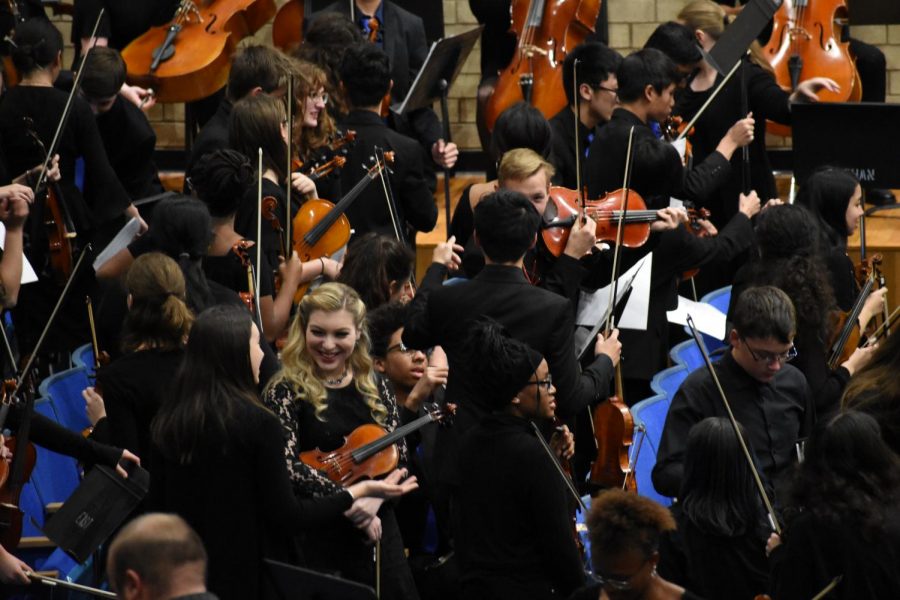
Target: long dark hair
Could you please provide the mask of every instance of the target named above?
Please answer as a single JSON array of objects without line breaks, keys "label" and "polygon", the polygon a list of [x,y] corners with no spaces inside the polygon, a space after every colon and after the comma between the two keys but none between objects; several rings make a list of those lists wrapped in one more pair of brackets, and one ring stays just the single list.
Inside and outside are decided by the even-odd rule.
[{"label": "long dark hair", "polygon": [[252,321],[248,311],[232,306],[215,306],[201,313],[195,321],[189,336],[184,359],[173,381],[172,391],[155,418],[151,427],[153,441],[167,459],[182,464],[190,464],[196,459],[201,448],[223,447],[228,442],[230,430],[243,403],[258,404],[249,351]]},{"label": "long dark hair", "polygon": [[845,390],[842,402],[844,408],[857,410],[871,415],[876,418],[882,430],[882,435],[887,445],[900,455],[900,376],[900,335],[890,335],[875,351],[870,362],[858,371],[850,380]]},{"label": "long dark hair", "polygon": [[756,285],[772,285],[783,290],[793,302],[798,322],[797,332],[810,332],[824,342],[828,321],[828,314],[836,304],[827,269],[817,250],[818,228],[806,210],[796,205],[785,205],[769,208],[757,217],[756,233],[760,252],[760,260],[754,268],[752,279]]},{"label": "long dark hair", "polygon": [[679,496],[683,513],[702,533],[730,537],[734,537],[760,530],[765,522],[765,515],[750,467],[746,461],[731,423],[726,417],[709,417],[692,426],[688,437],[684,460],[684,475]]},{"label": "long dark hair", "polygon": [[900,496],[900,460],[883,441],[878,423],[872,416],[853,410],[849,410],[838,414],[818,426],[808,442],[804,461],[800,466],[794,479],[790,495],[792,507],[806,510],[819,520],[830,524],[852,527],[860,531],[864,538],[871,541],[883,530],[886,517],[895,512]]},{"label": "long dark hair", "polygon": [[213,236],[210,213],[204,203],[197,199],[180,195],[162,200],[153,211],[153,226],[149,232],[154,248],[167,255],[178,263],[184,275],[187,291],[187,303],[195,314],[214,304],[214,300],[201,265],[206,255]]},{"label": "long dark hair", "polygon": [[283,184],[286,177],[287,145],[281,133],[281,127],[286,117],[286,107],[282,101],[264,94],[247,96],[235,103],[232,109],[229,125],[229,146],[248,157],[253,165],[257,165],[258,149],[263,148],[263,170],[271,169],[275,174],[279,184]]},{"label": "long dark hair", "polygon": [[836,168],[825,168],[812,174],[802,187],[795,202],[808,210],[816,221],[819,227],[820,245],[822,250],[827,252],[834,247],[844,248],[850,233],[847,226],[846,213],[849,202],[859,184],[858,180],[847,170]]},{"label": "long dark hair", "polygon": [[49,67],[63,49],[63,41],[61,33],[48,19],[30,19],[22,23],[16,25],[11,52],[14,65],[21,74],[26,75],[35,70]]},{"label": "long dark hair", "polygon": [[337,280],[355,289],[369,310],[376,308],[390,301],[391,295],[390,282],[395,281],[401,286],[414,276],[415,255],[407,246],[391,237],[371,232],[360,237],[350,244],[344,264]]}]

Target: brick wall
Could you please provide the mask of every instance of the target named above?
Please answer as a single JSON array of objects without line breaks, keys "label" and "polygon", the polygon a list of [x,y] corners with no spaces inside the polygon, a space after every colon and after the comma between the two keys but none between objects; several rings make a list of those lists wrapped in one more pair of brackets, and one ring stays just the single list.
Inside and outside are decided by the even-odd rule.
[{"label": "brick wall", "polygon": [[[610,45],[624,54],[641,47],[658,23],[674,18],[686,0],[607,0],[609,4],[609,27]],[[475,123],[475,92],[479,79],[479,45],[474,50],[451,91],[450,112],[453,139],[463,149],[480,149]],[[888,102],[900,102],[900,25],[885,26],[860,26],[853,29],[854,36],[880,47],[886,53],[888,69]],[[157,132],[159,148],[176,148],[184,145],[183,105],[158,105],[150,111],[150,118]],[[469,8],[469,0],[426,0],[443,2],[446,35],[464,32],[478,24]],[[250,41],[256,43],[271,43],[271,27],[267,25],[262,28]],[[68,22],[62,18],[58,24],[68,40]],[[275,0],[280,7],[286,0]]]}]

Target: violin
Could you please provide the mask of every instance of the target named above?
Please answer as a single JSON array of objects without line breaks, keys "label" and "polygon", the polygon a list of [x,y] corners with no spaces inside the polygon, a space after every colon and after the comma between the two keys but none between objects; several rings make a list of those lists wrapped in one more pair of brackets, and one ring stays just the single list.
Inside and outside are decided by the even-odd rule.
[{"label": "violin", "polygon": [[492,131],[497,118],[508,107],[523,100],[536,107],[549,119],[567,105],[562,82],[562,66],[568,52],[583,42],[588,35],[594,31],[602,0],[511,0],[511,29],[517,36],[517,45],[510,64],[501,72],[495,88],[485,107],[485,118],[487,129]]},{"label": "violin", "polygon": [[[774,16],[772,34],[764,49],[764,53],[775,72],[776,81],[784,90],[795,90],[800,81],[821,75],[833,79],[840,87],[838,92],[823,90],[817,94],[820,100],[826,102],[859,102],[863,91],[854,58],[849,53],[849,40],[843,33],[849,19],[847,5],[844,0],[784,0]],[[769,132],[784,136],[790,136],[790,127],[769,122],[767,126]]]},{"label": "violin", "polygon": [[[698,238],[705,238],[710,236],[709,231],[698,223],[699,220],[709,220],[711,216],[710,210],[703,208],[698,209],[688,209],[689,222],[687,225],[688,231]],[[700,268],[687,270],[682,275],[682,280],[686,280],[694,278],[699,273]]]},{"label": "violin", "polygon": [[[0,460],[0,522],[0,543],[6,550],[13,550],[18,547],[21,537],[24,512],[18,507],[23,486],[30,478],[36,462],[36,449],[29,441],[31,421],[30,417],[34,401],[32,393],[28,393],[25,402],[26,417],[21,420],[15,438],[6,439],[6,445],[13,453],[12,461],[8,464],[5,460]],[[3,421],[0,425],[1,430],[5,422],[7,413],[13,405],[20,402],[16,397],[17,380],[7,378],[0,386],[2,390]]]},{"label": "violin", "polygon": [[433,422],[448,423],[452,416],[452,410],[449,406],[442,409],[433,405],[427,414],[390,432],[375,424],[364,424],[353,430],[345,439],[343,445],[332,451],[323,451],[317,448],[313,450],[301,452],[298,457],[301,462],[325,474],[331,481],[343,485],[350,485],[363,478],[377,478],[388,474],[397,467],[399,460],[399,451],[395,442]]},{"label": "violin", "polygon": [[314,181],[318,181],[338,172],[346,163],[346,157],[356,141],[357,133],[352,129],[345,132],[339,132],[329,140],[327,144],[315,150],[318,155],[316,159],[308,165],[302,160],[294,158],[291,164],[291,172],[301,172]]},{"label": "violin", "polygon": [[663,135],[668,142],[673,143],[682,138],[685,140],[685,146],[683,158],[683,166],[690,168],[693,160],[693,152],[690,137],[695,131],[694,127],[688,128],[689,123],[685,122],[681,116],[674,116],[670,115],[662,125]]},{"label": "violin", "polygon": [[617,396],[611,396],[597,405],[592,416],[595,437],[598,443],[597,456],[591,467],[590,483],[605,488],[617,488],[637,493],[636,479],[630,475],[632,468],[629,451],[634,442],[634,421],[629,409]]},{"label": "violin", "polygon": [[878,253],[866,259],[856,266],[857,275],[863,275],[865,279],[861,280],[861,290],[849,312],[835,311],[832,314],[834,325],[829,347],[828,364],[830,368],[834,369],[847,360],[850,356],[860,345],[862,334],[859,327],[858,319],[868,297],[875,288],[876,283],[880,277],[880,266],[883,260],[882,254]]},{"label": "violin", "polygon": [[253,267],[249,255],[249,251],[254,245],[253,241],[243,239],[233,245],[231,249],[240,259],[242,264],[246,270],[247,276],[247,290],[239,292],[239,295],[246,308],[254,315],[256,314],[255,305],[255,295],[253,291],[255,288],[255,282],[253,274]]},{"label": "violin", "polygon": [[273,0],[181,0],[173,19],[168,26],[153,27],[129,44],[121,53],[127,67],[127,80],[132,84],[155,89],[159,102],[188,102],[207,97],[226,85],[233,55],[240,40],[255,33],[275,15],[276,8]]},{"label": "violin", "polygon": [[[344,213],[360,194],[388,165],[393,164],[395,156],[393,152],[385,152],[385,162],[377,161],[351,190],[336,204],[318,198],[309,200],[303,204],[292,221],[292,238],[293,250],[297,252],[301,262],[307,262],[331,255],[343,248],[349,241],[351,231],[349,222]],[[293,302],[298,303],[309,287],[308,283],[300,286]]]}]

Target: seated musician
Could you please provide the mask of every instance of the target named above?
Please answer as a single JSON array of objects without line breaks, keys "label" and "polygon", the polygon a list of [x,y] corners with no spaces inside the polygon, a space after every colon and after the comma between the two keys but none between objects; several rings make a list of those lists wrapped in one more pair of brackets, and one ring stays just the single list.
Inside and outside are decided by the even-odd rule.
[{"label": "seated musician", "polygon": [[[392,189],[395,202],[397,227],[403,230],[428,232],[434,228],[437,218],[437,208],[424,176],[421,154],[414,140],[389,129],[380,116],[380,102],[392,85],[389,61],[384,51],[374,45],[364,44],[349,48],[346,52],[341,67],[341,81],[346,92],[351,111],[341,124],[344,128],[357,131],[356,142],[347,157],[347,163],[341,173],[341,189],[345,195],[365,174],[365,170],[372,166],[370,159],[374,154],[376,147],[395,152],[395,160],[386,175]],[[372,231],[393,236],[395,233],[387,196],[381,181],[375,178],[345,212],[357,236]],[[407,236],[408,242],[413,243],[414,237]]]},{"label": "seated musician", "polygon": [[496,321],[487,319],[476,322],[469,330],[471,336],[467,343],[469,374],[482,392],[482,399],[491,413],[461,436],[459,452],[460,479],[457,502],[459,528],[455,537],[462,577],[462,600],[498,600],[510,598],[537,600],[564,599],[584,582],[584,573],[573,535],[573,525],[569,511],[569,492],[563,480],[564,474],[554,463],[560,455],[571,456],[573,448],[572,436],[555,434],[551,442],[557,449],[547,452],[532,425],[553,420],[556,408],[556,391],[547,362],[540,354],[524,343],[510,337]]},{"label": "seated musician", "polygon": [[[350,17],[353,10],[353,19],[360,28],[365,38],[387,53],[390,65],[390,77],[394,83],[391,92],[392,105],[403,101],[410,89],[414,78],[423,65],[428,52],[424,26],[422,19],[388,0],[352,0],[355,4],[352,8],[347,1],[339,0],[326,7],[322,12],[337,12]],[[459,153],[456,144],[445,142],[442,138],[442,129],[435,113],[429,106],[412,111],[404,117],[391,113],[388,118],[394,130],[417,140],[427,155],[431,157],[434,165],[426,165],[430,173],[432,166],[451,168],[455,165]]]},{"label": "seated musician", "polygon": [[[810,431],[815,412],[806,379],[800,371],[786,363],[796,355],[793,343],[797,320],[793,304],[784,292],[771,286],[748,288],[738,298],[733,315],[733,328],[729,335],[730,349],[715,365],[716,372],[737,420],[743,427],[760,472],[770,489],[777,483],[776,478],[794,463],[796,442]],[[693,425],[710,416],[727,416],[726,407],[707,369],[698,369],[689,375],[674,396],[667,415],[652,475],[654,487],[661,494],[673,497],[679,494],[684,476],[684,453],[689,431]]]},{"label": "seated musician", "polygon": [[157,138],[144,113],[136,106],[117,93],[125,83],[126,65],[117,51],[111,48],[99,47],[91,51],[83,68],[81,91],[96,117],[98,129],[111,165],[133,201],[164,192],[153,159]]},{"label": "seated musician", "polygon": [[195,531],[180,517],[174,514],[152,513],[133,520],[118,533],[110,545],[106,569],[111,587],[121,600],[217,600],[217,596],[206,590],[206,574],[208,557],[202,541]]},{"label": "seated musician", "polygon": [[654,179],[636,178],[632,181],[632,188],[643,196],[650,185],[661,179],[667,183],[666,196],[702,203],[727,179],[730,171],[729,160],[737,149],[751,142],[753,138],[753,118],[741,119],[731,127],[708,158],[691,169],[685,169],[677,150],[665,142],[657,141],[650,122],[663,123],[670,114],[674,103],[674,90],[683,77],[674,62],[657,49],[643,49],[625,58],[617,71],[619,106],[613,113],[611,120],[598,133],[591,144],[585,164],[585,181],[589,197],[595,198],[622,186],[630,131],[634,127],[634,142],[649,139],[664,145],[668,155],[665,172],[656,173]]},{"label": "seated musician", "polygon": [[[578,97],[578,149],[581,153],[582,166],[597,129],[610,120],[617,103],[618,86],[616,72],[622,59],[619,53],[598,42],[585,42],[568,53],[562,68],[563,84],[568,104],[549,121],[553,131],[553,163],[556,168],[555,184],[571,189],[577,189],[576,163],[575,156],[576,84]],[[577,85],[573,74],[577,69]]]}]

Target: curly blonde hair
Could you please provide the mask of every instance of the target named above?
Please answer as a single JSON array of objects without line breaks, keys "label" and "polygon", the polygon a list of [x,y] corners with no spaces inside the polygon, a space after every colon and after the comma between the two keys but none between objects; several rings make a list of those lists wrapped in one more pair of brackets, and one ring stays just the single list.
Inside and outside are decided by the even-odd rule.
[{"label": "curly blonde hair", "polygon": [[297,314],[289,329],[287,341],[282,352],[282,369],[270,382],[269,389],[281,383],[290,387],[297,399],[311,404],[318,419],[324,421],[323,414],[327,407],[327,389],[318,375],[316,365],[308,350],[306,343],[306,332],[312,312],[321,311],[329,313],[345,310],[351,315],[355,326],[360,335],[348,361],[353,373],[353,382],[369,407],[373,418],[376,422],[384,424],[389,412],[381,401],[374,373],[373,362],[369,351],[370,343],[365,306],[356,291],[343,284],[332,282],[325,284],[306,294],[299,304]]}]

